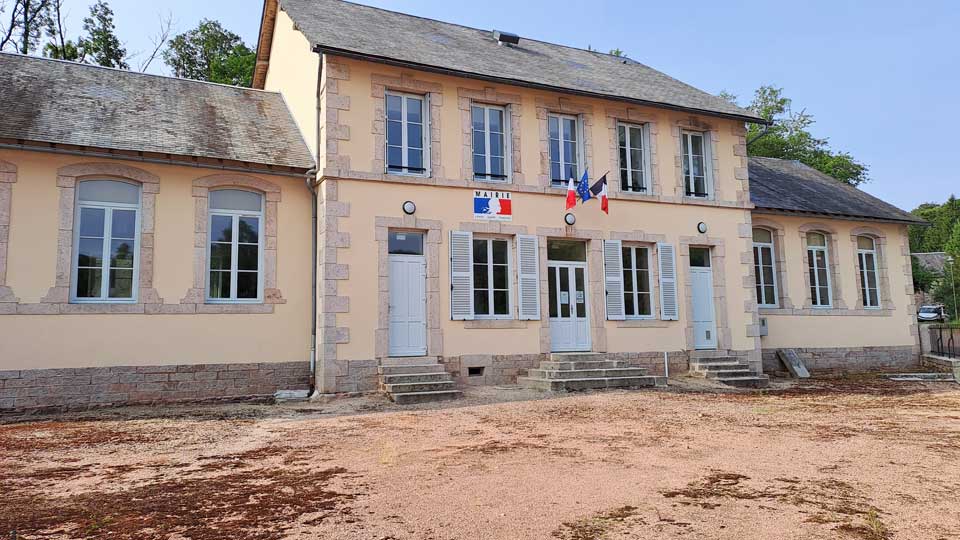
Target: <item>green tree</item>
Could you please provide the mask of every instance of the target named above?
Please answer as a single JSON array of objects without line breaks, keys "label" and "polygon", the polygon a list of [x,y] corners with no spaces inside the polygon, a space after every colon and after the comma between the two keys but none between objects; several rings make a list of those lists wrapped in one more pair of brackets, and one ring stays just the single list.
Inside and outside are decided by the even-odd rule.
[{"label": "green tree", "polygon": [[610,55],[618,57],[624,57],[626,56],[623,50],[622,50],[618,48],[615,48],[609,51]]},{"label": "green tree", "polygon": [[930,226],[910,226],[910,247],[912,252],[941,252],[945,250],[957,224],[960,220],[960,201],[952,194],[943,204],[925,203],[912,211],[914,215],[930,223]]},{"label": "green tree", "polygon": [[954,226],[950,237],[945,245],[944,250],[955,258],[960,259],[960,221],[957,221]]},{"label": "green tree", "polygon": [[[762,86],[755,91],[753,99],[747,108],[762,118],[773,123],[768,127],[752,124],[748,127],[748,141],[753,141],[748,148],[748,155],[795,160],[799,161],[847,184],[857,186],[869,180],[867,166],[861,163],[848,153],[833,150],[829,147],[828,140],[815,137],[808,130],[814,123],[813,116],[804,110],[795,113],[792,108],[792,101],[783,95],[783,89],[772,86]],[[737,104],[737,96],[723,91],[719,96],[735,104]]]},{"label": "green tree", "polygon": [[129,69],[126,59],[127,53],[116,34],[112,10],[104,0],[99,1],[90,7],[89,15],[83,19],[83,29],[85,34],[75,40],[66,39],[62,15],[61,15],[63,0],[56,0],[52,8],[53,14],[49,32],[51,39],[45,46],[43,52],[46,57],[124,69]]},{"label": "green tree", "polygon": [[947,262],[943,275],[943,279],[938,280],[934,286],[932,294],[936,301],[945,305],[945,310],[949,317],[957,321],[958,306],[957,304],[960,299],[960,259],[955,258],[952,263]]},{"label": "green tree", "polygon": [[240,36],[223,28],[219,22],[204,19],[197,28],[173,37],[162,54],[164,61],[178,77],[242,86],[250,86],[252,82],[253,70],[255,63],[255,52],[244,44]]},{"label": "green tree", "polygon": [[912,263],[912,271],[914,290],[926,293],[930,293],[935,283],[941,276],[937,273],[920,264],[916,257],[911,257]]},{"label": "green tree", "polygon": [[53,0],[0,0],[0,51],[13,50],[22,54],[29,54],[37,48],[43,33],[51,25],[51,11]]}]

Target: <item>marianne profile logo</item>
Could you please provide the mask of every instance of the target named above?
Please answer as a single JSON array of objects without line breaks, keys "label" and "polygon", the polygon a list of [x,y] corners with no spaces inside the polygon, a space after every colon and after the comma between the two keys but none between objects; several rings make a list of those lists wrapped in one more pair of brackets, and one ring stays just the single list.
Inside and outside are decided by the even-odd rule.
[{"label": "marianne profile logo", "polygon": [[502,221],[512,221],[512,204],[511,193],[507,192],[480,190],[474,190],[474,220]]}]

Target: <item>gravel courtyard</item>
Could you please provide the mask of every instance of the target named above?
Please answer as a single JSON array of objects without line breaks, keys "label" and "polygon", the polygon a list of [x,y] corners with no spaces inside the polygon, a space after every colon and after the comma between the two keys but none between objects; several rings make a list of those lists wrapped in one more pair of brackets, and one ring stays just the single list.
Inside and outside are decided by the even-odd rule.
[{"label": "gravel courtyard", "polygon": [[238,405],[122,409],[0,425],[0,538],[17,529],[20,538],[201,539],[335,538],[340,539],[563,539],[713,538],[732,539],[960,539],[960,385],[949,383],[896,383],[870,377],[782,384],[767,392],[723,391],[707,386],[691,392],[690,381],[667,391],[649,390],[545,397],[511,389],[475,390],[463,402],[434,409],[398,410],[378,397],[351,398],[326,404]]}]

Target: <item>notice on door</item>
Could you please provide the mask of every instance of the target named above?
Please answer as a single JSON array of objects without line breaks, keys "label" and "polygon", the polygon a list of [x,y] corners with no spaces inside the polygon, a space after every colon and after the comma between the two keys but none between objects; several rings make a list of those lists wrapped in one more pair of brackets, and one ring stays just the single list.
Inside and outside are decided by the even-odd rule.
[{"label": "notice on door", "polygon": [[510,192],[506,192],[482,190],[474,190],[473,202],[474,214],[474,220],[503,221],[512,221],[512,200]]}]

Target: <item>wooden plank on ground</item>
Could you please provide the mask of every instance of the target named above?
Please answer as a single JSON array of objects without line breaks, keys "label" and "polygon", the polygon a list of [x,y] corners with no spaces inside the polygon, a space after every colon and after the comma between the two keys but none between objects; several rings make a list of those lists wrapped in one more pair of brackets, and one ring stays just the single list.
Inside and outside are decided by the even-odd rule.
[{"label": "wooden plank on ground", "polygon": [[777,349],[777,355],[780,360],[787,368],[793,377],[798,378],[809,378],[810,374],[802,360],[794,349]]}]

